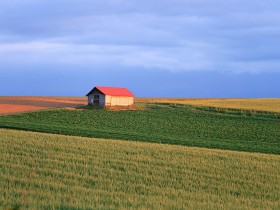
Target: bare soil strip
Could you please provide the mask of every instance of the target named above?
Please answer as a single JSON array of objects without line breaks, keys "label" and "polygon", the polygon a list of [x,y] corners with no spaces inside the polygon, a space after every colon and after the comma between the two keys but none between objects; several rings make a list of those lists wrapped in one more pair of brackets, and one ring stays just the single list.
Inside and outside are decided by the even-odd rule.
[{"label": "bare soil strip", "polygon": [[22,105],[6,104],[0,104],[0,114],[9,114],[13,113],[24,112],[34,110],[40,110],[46,108],[44,107],[34,106]]},{"label": "bare soil strip", "polygon": [[78,106],[83,106],[87,104],[87,102],[86,98],[82,97],[22,97],[11,96],[7,97],[0,97],[0,114],[5,114],[18,113],[22,112],[39,110],[53,108],[73,107]]}]

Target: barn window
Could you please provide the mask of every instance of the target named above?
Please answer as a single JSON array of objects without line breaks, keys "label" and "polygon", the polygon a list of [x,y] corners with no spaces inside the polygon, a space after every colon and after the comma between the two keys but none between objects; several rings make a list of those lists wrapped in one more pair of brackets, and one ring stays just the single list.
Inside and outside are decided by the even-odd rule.
[{"label": "barn window", "polygon": [[99,99],[99,95],[94,95],[94,99]]}]

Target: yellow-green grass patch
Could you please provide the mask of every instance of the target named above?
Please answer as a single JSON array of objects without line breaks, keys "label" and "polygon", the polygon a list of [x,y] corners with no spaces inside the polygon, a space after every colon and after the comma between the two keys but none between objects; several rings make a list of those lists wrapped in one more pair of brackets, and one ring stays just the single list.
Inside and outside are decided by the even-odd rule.
[{"label": "yellow-green grass patch", "polygon": [[280,175],[280,155],[273,155],[219,150],[159,144],[113,140],[98,139],[19,131],[0,129],[0,204],[2,208],[43,209],[116,209],[122,208],[133,209],[238,209],[280,209],[280,189],[279,185]]},{"label": "yellow-green grass patch", "polygon": [[210,99],[204,98],[191,99],[183,98],[139,98],[135,100],[138,102],[150,102],[155,103],[153,102],[170,103],[183,104],[199,106],[203,106],[218,107],[222,108],[239,109],[250,110],[263,111],[276,112],[280,112],[280,98],[224,98],[226,99],[218,98],[208,98]]}]

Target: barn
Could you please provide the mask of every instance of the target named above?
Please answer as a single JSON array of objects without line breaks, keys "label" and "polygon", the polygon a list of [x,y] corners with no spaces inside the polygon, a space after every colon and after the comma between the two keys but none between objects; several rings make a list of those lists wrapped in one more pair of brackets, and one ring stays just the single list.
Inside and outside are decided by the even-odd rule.
[{"label": "barn", "polygon": [[134,95],[127,88],[115,87],[104,87],[96,86],[86,95],[88,98],[88,105],[95,106],[128,106],[133,105],[134,101]]}]

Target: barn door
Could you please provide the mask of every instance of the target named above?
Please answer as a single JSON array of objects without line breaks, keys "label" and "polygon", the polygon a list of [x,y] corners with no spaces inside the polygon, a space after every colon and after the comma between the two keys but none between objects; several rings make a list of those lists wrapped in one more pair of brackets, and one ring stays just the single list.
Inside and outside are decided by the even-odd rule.
[{"label": "barn door", "polygon": [[98,100],[94,100],[94,106],[99,106],[99,98]]},{"label": "barn door", "polygon": [[94,95],[94,101],[93,105],[95,106],[99,106],[100,102],[99,104],[99,95]]}]

